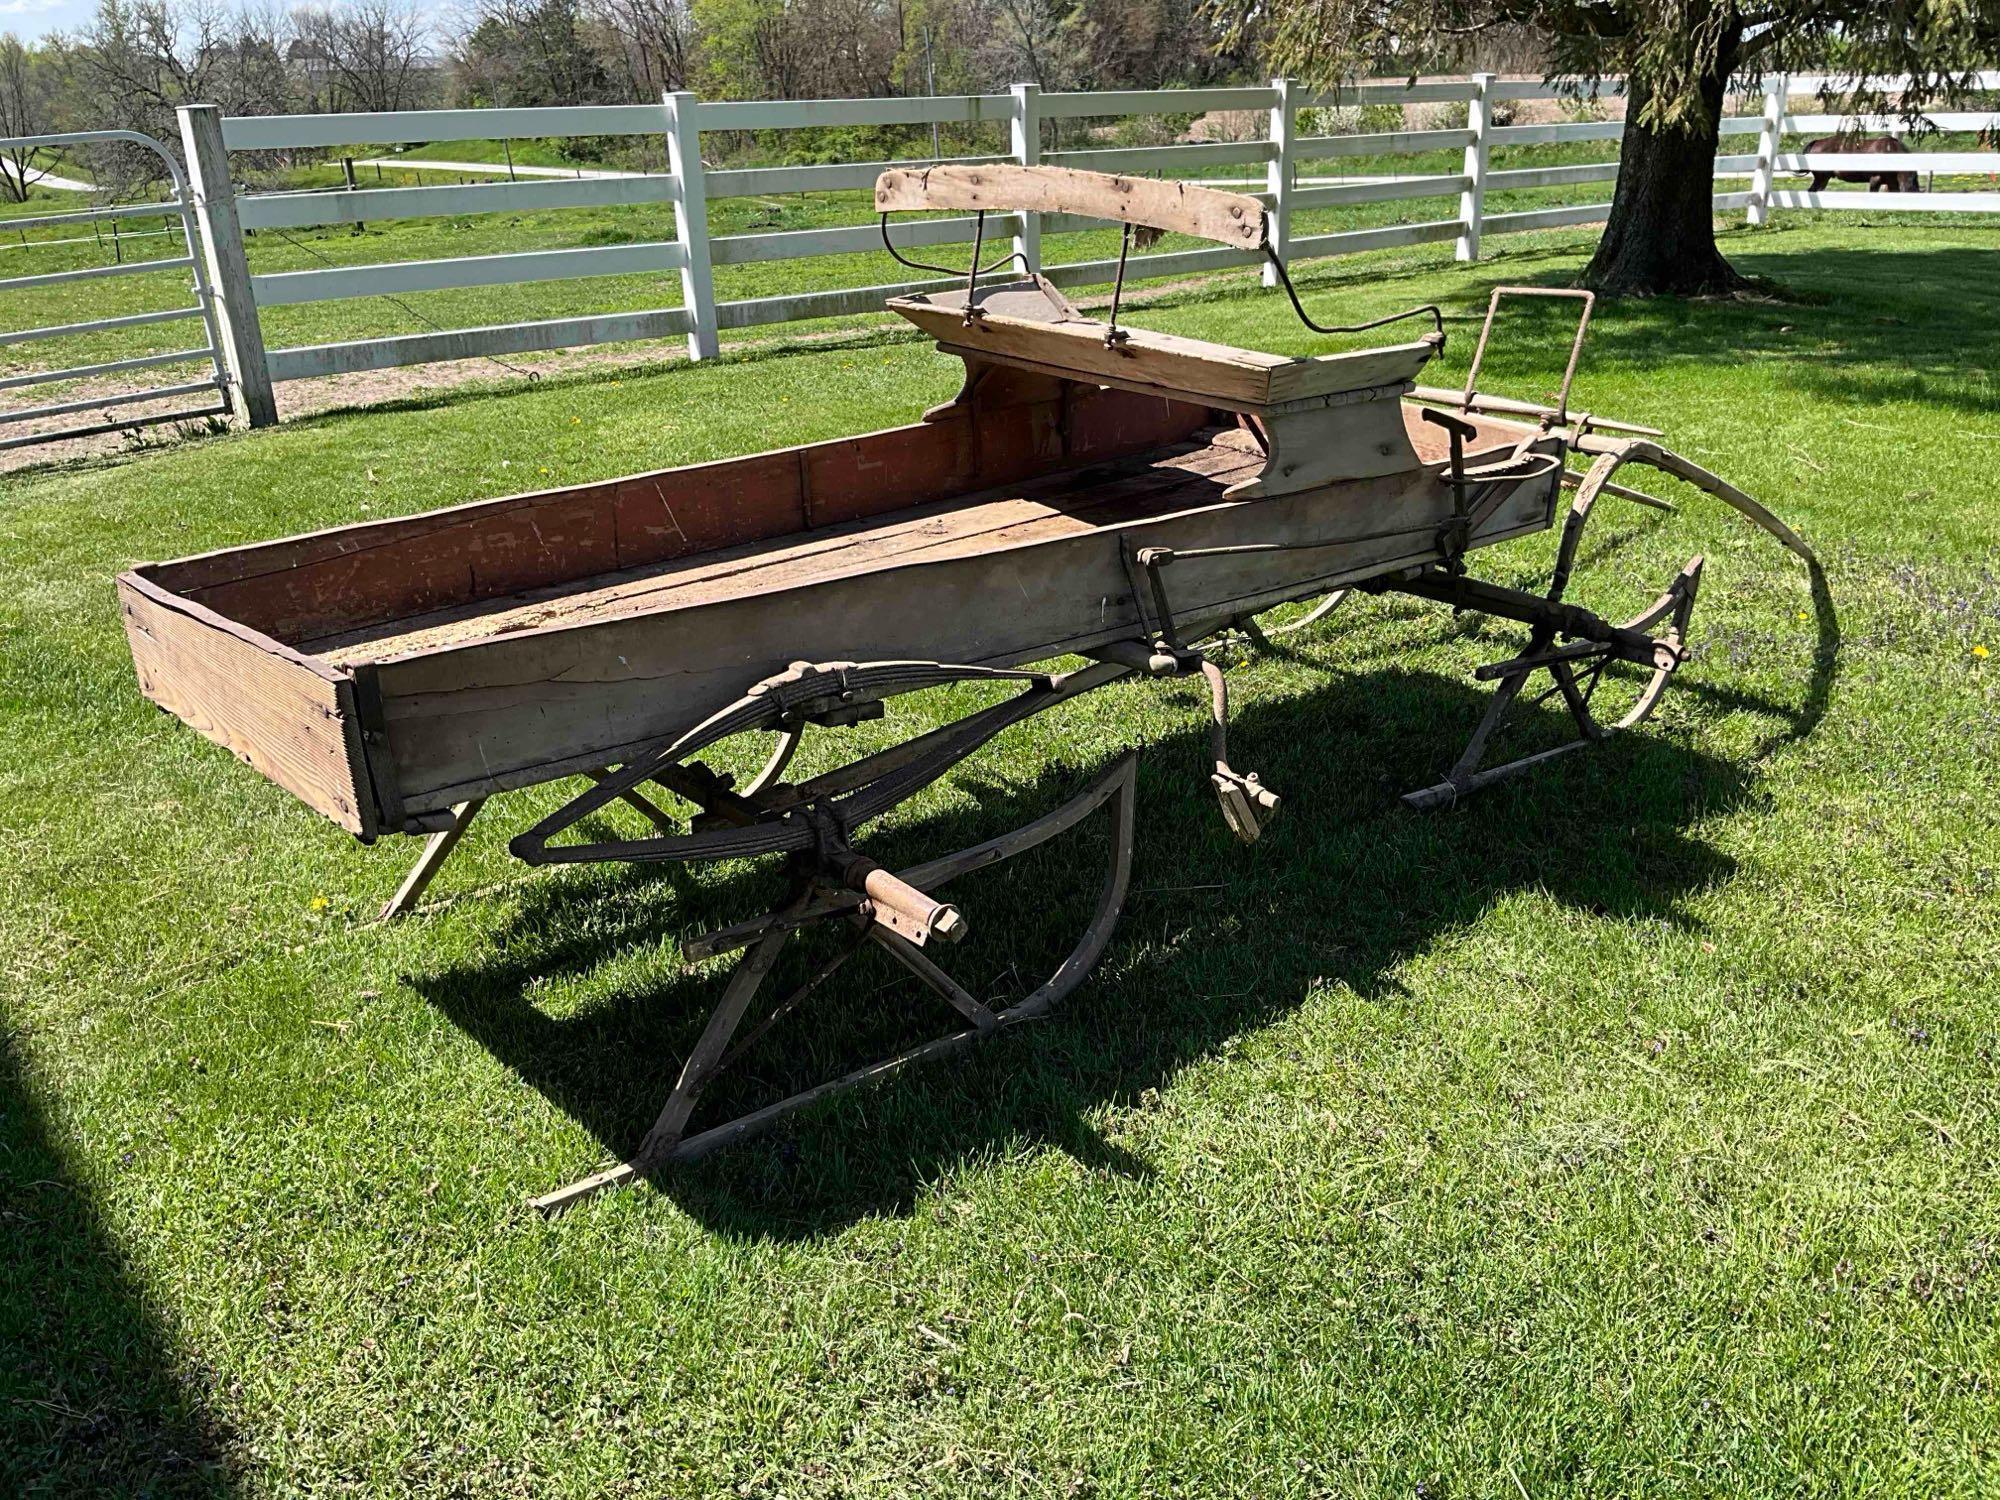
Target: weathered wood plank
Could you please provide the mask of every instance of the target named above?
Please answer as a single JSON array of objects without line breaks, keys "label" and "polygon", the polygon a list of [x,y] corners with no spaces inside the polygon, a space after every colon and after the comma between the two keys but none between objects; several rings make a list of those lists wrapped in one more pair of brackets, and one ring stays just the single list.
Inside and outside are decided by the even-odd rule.
[{"label": "weathered wood plank", "polygon": [[968,210],[1066,213],[1141,225],[1213,240],[1239,249],[1261,250],[1266,242],[1265,210],[1255,198],[1192,184],[1044,166],[1000,164],[890,170],[878,179],[874,198],[877,212]]},{"label": "weathered wood plank", "polygon": [[[1272,499],[1170,507],[1152,521],[1130,514],[1048,535],[1024,519],[1018,542],[1004,529],[963,548],[927,544],[841,576],[803,559],[785,578],[738,585],[745,592],[571,627],[528,629],[387,661],[377,668],[403,799],[419,813],[619,756],[699,720],[808,649],[819,659],[935,658],[987,663],[1036,660],[1130,636],[1140,625],[1121,555],[1120,529],[1136,524],[1145,543],[1184,549],[1267,540],[1325,542],[1309,550],[1196,559],[1175,566],[1168,586],[1191,626],[1432,557],[1451,497],[1428,469]],[[1546,527],[1556,487],[1552,479],[1523,487],[1491,516],[1477,539],[1481,544]]]},{"label": "weathered wood plank", "polygon": [[937,338],[945,352],[1066,373],[1072,378],[1119,384],[1131,389],[1155,390],[1233,410],[1253,411],[1282,402],[1385,385],[1412,379],[1435,352],[1435,345],[1426,341],[1310,358],[1291,358],[1135,328],[1115,347],[1105,345],[1105,324],[1083,319],[1058,324],[988,314],[967,325],[959,309],[919,297],[893,299],[888,306]]},{"label": "weathered wood plank", "polygon": [[439,611],[313,645],[322,658],[342,667],[391,660],[530,629],[562,628],[664,610],[688,610],[750,594],[765,594],[835,576],[878,570],[920,551],[930,558],[966,555],[984,548],[1067,535],[1176,507],[1161,495],[1197,492],[1196,499],[1213,499],[1223,485],[1256,473],[1263,456],[1248,435],[1232,431],[1173,445],[1156,461],[1132,460],[1096,466],[1083,490],[1066,473],[1001,487],[976,500],[959,497],[860,521],[836,520],[811,531],[688,557],[662,565],[601,575],[576,585],[532,590],[472,608]]},{"label": "weathered wood plank", "polygon": [[553,588],[600,573],[778,537],[816,525],[894,510],[1046,471],[1072,459],[1132,453],[1184,436],[1209,419],[1205,408],[1090,389],[1068,397],[1069,445],[1049,431],[1063,399],[1050,390],[1039,413],[984,411],[982,421],[995,424],[978,445],[961,431],[941,439],[929,428],[970,424],[970,410],[946,406],[930,422],[782,451],[635,475],[608,482],[508,497],[192,557],[152,570],[162,587],[276,639],[300,645],[529,588]]},{"label": "weathered wood plank", "polygon": [[121,575],[117,584],[124,622],[141,690],[145,696],[357,836],[370,841],[379,830],[361,745],[352,680],[162,589],[140,569]]},{"label": "weathered wood plank", "polygon": [[[912,428],[381,523],[147,569],[121,586],[165,621],[133,636],[147,693],[364,838],[380,827],[433,826],[456,803],[600,766],[688,726],[793,659],[931,658],[992,663],[1034,661],[1122,638],[1143,627],[1122,554],[1131,540],[1183,550],[1281,541],[1296,550],[1187,559],[1168,582],[1186,628],[1431,558],[1451,500],[1428,445],[1423,467],[1246,501],[1226,492],[1267,470],[1266,454],[1249,433],[1232,429],[1181,442],[1216,406],[1042,380],[1004,361],[979,365],[961,398]],[[1481,544],[1546,526],[1555,484],[1524,486],[1483,525]],[[250,629],[248,617],[291,627],[313,657]],[[1509,446],[1530,429],[1485,418],[1487,443]],[[1240,356],[1267,381],[1271,356]]]}]

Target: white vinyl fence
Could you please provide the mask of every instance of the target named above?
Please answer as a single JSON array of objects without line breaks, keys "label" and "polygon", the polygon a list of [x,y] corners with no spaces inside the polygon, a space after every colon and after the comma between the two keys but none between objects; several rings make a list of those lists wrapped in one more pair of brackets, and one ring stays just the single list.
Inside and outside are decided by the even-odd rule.
[{"label": "white vinyl fence", "polygon": [[[1045,94],[1025,84],[1000,95],[793,102],[702,102],[683,92],[643,105],[225,118],[211,105],[182,109],[181,130],[208,246],[208,264],[239,413],[256,425],[275,419],[274,382],[436,361],[685,335],[691,358],[714,357],[720,330],[876,311],[887,295],[953,284],[936,280],[717,302],[713,266],[879,251],[877,225],[710,237],[707,204],[720,199],[870,188],[881,170],[935,159],[708,171],[698,149],[703,132],[793,130],[834,126],[989,125],[1006,128],[1008,153],[959,161],[1007,160],[1170,176],[1217,168],[1243,168],[1272,212],[1280,257],[1290,262],[1449,239],[1461,261],[1478,258],[1484,237],[1602,221],[1609,202],[1501,213],[1484,211],[1488,192],[1614,181],[1617,161],[1496,171],[1489,155],[1503,147],[1620,139],[1621,121],[1494,125],[1497,103],[1555,97],[1552,86],[1479,74],[1468,80],[1371,81],[1316,95],[1285,79],[1258,87]],[[230,176],[230,153],[436,142],[609,135],[663,137],[670,171],[663,174],[239,195]],[[559,208],[666,203],[675,210],[673,240],[250,274],[242,231]],[[681,305],[265,350],[259,309],[334,299],[637,273],[677,273]],[[1753,224],[1787,207],[2000,210],[2000,195],[1813,194],[1776,187],[1773,174],[1825,167],[1882,171],[1990,170],[2000,157],[1989,153],[1852,157],[1781,155],[1784,135],[1834,131],[1838,118],[1789,115],[1786,80],[1773,79],[1761,114],[1725,119],[1725,135],[1757,135],[1757,153],[1718,159],[1718,176],[1749,176],[1749,187],[1716,194],[1717,211],[1746,210]],[[1252,111],[1269,119],[1261,139],[1166,146],[1042,151],[1044,121]],[[1303,110],[1379,103],[1463,105],[1463,126],[1342,135],[1300,134]],[[986,239],[1004,239],[1059,286],[1109,284],[1115,259],[1043,264],[1041,236],[1099,227],[1068,215],[988,215]],[[1339,232],[1293,235],[1298,210],[1457,195],[1454,216]],[[1330,183],[1310,180],[1351,160],[1440,150],[1463,151],[1459,171]],[[1127,276],[1136,279],[1256,265],[1255,255],[1220,247],[1132,256]],[[899,250],[973,241],[974,219],[901,222],[890,230]],[[1986,130],[2000,116],[1935,115],[1944,130]]]},{"label": "white vinyl fence", "polygon": [[[1724,119],[1722,134],[1755,133],[1759,137],[1755,155],[1717,154],[1717,177],[1746,174],[1752,178],[1749,222],[1762,225],[1772,210],[1801,209],[2000,213],[2000,192],[1815,192],[1775,185],[1775,176],[1817,173],[1913,174],[1921,180],[1937,173],[1993,175],[2000,172],[2000,111],[1928,112],[1918,116],[1793,114],[1790,99],[1816,93],[1825,79],[1776,75],[1767,81],[1762,117]],[[1794,135],[1822,138],[1857,133],[1898,137],[1932,133],[1977,133],[1985,150],[1924,152],[1921,147],[1901,153],[1833,152],[1783,152],[1783,138]],[[2000,71],[1978,74],[1977,87],[2000,90]]]}]

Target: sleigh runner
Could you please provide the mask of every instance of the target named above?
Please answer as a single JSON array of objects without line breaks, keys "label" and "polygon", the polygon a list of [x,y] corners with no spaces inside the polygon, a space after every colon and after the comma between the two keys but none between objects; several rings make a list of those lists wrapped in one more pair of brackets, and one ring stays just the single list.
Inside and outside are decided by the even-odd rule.
[{"label": "sleigh runner", "polygon": [[[1121,757],[1064,807],[1010,834],[897,873],[854,848],[854,837],[1013,725],[1124,677],[1201,675],[1210,689],[1213,790],[1232,832],[1253,841],[1279,808],[1278,794],[1230,760],[1227,680],[1205,648],[1229,631],[1262,641],[1258,616],[1280,604],[1326,596],[1306,625],[1355,589],[1408,594],[1526,625],[1522,652],[1479,672],[1498,686],[1490,710],[1445,778],[1404,800],[1430,808],[1648,717],[1681,664],[1703,564],[1694,558],[1645,611],[1618,623],[1563,600],[1586,525],[1602,497],[1665,506],[1611,478],[1630,464],[1666,470],[1734,506],[1810,563],[1805,544],[1747,495],[1650,440],[1658,433],[1567,409],[1590,309],[1588,295],[1496,290],[1464,390],[1417,384],[1444,339],[1435,308],[1380,321],[1430,321],[1417,338],[1351,353],[1293,359],[1121,326],[1122,277],[1106,319],[1084,316],[1038,275],[990,281],[976,250],[962,288],[889,302],[966,367],[960,394],[911,425],[859,437],[354,526],[132,570],[118,581],[140,684],[147,695],[361,838],[422,834],[427,848],[384,915],[409,908],[489,796],[578,775],[586,788],[510,845],[528,863],[703,861],[784,855],[793,893],[778,910],[690,942],[689,958],[744,952],[655,1126],[628,1162],[538,1201],[546,1208],[734,1141],[825,1095],[962,1047],[1047,1010],[1080,981],[1105,947],[1125,895],[1134,823],[1132,756]],[[791,935],[830,922],[888,953],[955,1012],[958,1026],[936,1040],[707,1130],[689,1129],[706,1084],[811,997],[853,945],[779,1003],[752,1012]],[[938,957],[973,919],[941,895],[951,880],[1057,837],[1104,808],[1113,822],[1111,865],[1081,940],[1049,980],[1001,1009],[954,980]],[[887,243],[895,211],[1050,209],[1208,238],[1271,255],[1267,224],[1255,198],[1048,167],[943,167],[885,174],[876,190]],[[1480,393],[1476,380],[1503,295],[1575,295],[1581,314],[1560,395],[1551,407]],[[992,706],[805,780],[784,779],[799,741],[878,717],[896,696],[973,680],[1008,689]],[[1539,678],[1573,715],[1576,741],[1496,767],[1482,763],[1510,706]],[[1550,588],[1537,594],[1468,577],[1471,552],[1556,525],[1563,518]],[[645,816],[644,836],[579,839],[580,822],[617,801]],[[749,737],[762,770],[739,781],[712,766],[721,747]],[[1629,666],[1641,680],[1618,713],[1604,708],[1606,675]]]}]

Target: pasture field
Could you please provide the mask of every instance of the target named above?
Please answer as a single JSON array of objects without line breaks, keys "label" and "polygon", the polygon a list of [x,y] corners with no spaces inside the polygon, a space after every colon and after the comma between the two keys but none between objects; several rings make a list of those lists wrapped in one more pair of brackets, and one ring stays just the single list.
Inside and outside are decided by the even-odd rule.
[{"label": "pasture field", "polygon": [[[659,204],[402,220],[369,225],[358,236],[348,225],[252,232],[245,247],[253,274],[674,239],[673,210]],[[260,317],[268,348],[513,322],[681,305],[679,273],[669,272],[358,298],[267,308]],[[167,271],[9,292],[0,303],[5,327],[46,326],[185,304],[187,272]],[[926,279],[879,251],[716,267],[716,298],[725,301]],[[715,237],[873,224],[872,198],[863,191],[717,199],[709,204],[710,233]],[[68,367],[188,347],[193,324],[165,324],[105,331],[0,348],[0,373]],[[114,257],[89,231],[65,227],[9,238],[0,219],[0,275],[39,273],[107,263]],[[1301,212],[1295,218],[1296,235],[1456,217],[1455,194]],[[1493,194],[1488,212],[1590,202],[1607,188],[1599,184]],[[1119,236],[1106,231],[1048,237],[1044,254],[1050,262],[1115,258]],[[1422,174],[1456,169],[1446,153],[1325,163],[1330,171]],[[1508,165],[1540,165],[1603,156],[1602,146],[1527,148],[1509,153]],[[382,175],[383,186],[434,185],[455,180],[452,175],[389,168]],[[435,149],[449,159],[500,160],[498,142],[469,142]],[[178,255],[178,240],[158,236],[125,253],[127,260]],[[326,188],[341,181],[338,165],[320,165],[298,175],[297,187]],[[1168,235],[1160,251],[1206,248],[1206,242]],[[729,337],[768,339],[772,330],[758,327]],[[374,168],[363,168],[363,186],[376,186]]]},{"label": "pasture field", "polygon": [[[251,270],[263,273],[670,240],[675,237],[671,208],[661,205],[464,215],[353,226],[254,231],[246,243]],[[260,322],[270,349],[454,328],[679,306],[679,273],[668,272],[354,298],[263,309]],[[179,254],[178,228],[150,219],[123,226],[141,235],[113,246],[109,227],[67,226],[8,234],[5,218],[76,206],[74,195],[51,193],[0,213],[0,276],[34,274]],[[0,328],[28,328],[163,309],[188,303],[186,270],[9,291],[0,297]],[[879,251],[716,267],[717,299],[732,301],[923,279]],[[874,223],[868,194],[845,192],[716,199],[709,204],[711,234],[716,238]],[[164,323],[0,347],[0,375],[67,368],[188,348],[200,338],[192,323]],[[1457,193],[1300,211],[1294,217],[1295,237],[1457,217]],[[1309,163],[1306,176],[1431,175],[1458,171],[1461,153],[1437,151]],[[1607,201],[1611,183],[1488,191],[1484,210],[1490,215]],[[1580,142],[1496,149],[1494,171],[1602,161],[1616,157],[1616,143]],[[343,181],[334,160],[276,175],[256,171],[254,156],[236,158],[244,182],[261,188],[328,189]],[[1050,263],[1115,258],[1118,236],[1107,231],[1048,237],[1044,254]],[[402,158],[501,162],[500,142],[472,141],[415,148]],[[363,187],[433,185],[455,181],[450,173],[362,166]],[[519,165],[566,165],[546,141],[514,142]],[[509,360],[548,371],[592,356],[588,350]],[[760,327],[724,334],[725,342],[767,341],[773,330]],[[1222,167],[1207,175],[1247,187],[1249,169]],[[1984,187],[1983,178],[1939,178],[1939,189]],[[1204,249],[1202,242],[1169,235],[1159,250]],[[67,387],[43,386],[32,392],[36,402],[60,399]],[[1971,148],[1970,137],[1939,140],[1936,149]],[[795,330],[852,326],[844,322],[788,325]],[[1487,243],[1497,253],[1513,238],[1495,232]],[[1723,180],[1718,191],[1741,190],[1748,181]]]},{"label": "pasture field", "polygon": [[[1604,502],[1576,597],[1610,611],[1652,595],[1694,551],[1708,556],[1691,664],[1652,727],[1430,817],[1394,801],[1450,764],[1482,706],[1470,668],[1509,653],[1514,632],[1411,603],[1364,599],[1238,671],[1234,755],[1287,798],[1258,846],[1229,840],[1207,789],[1196,687],[1122,686],[1020,728],[881,828],[873,852],[901,863],[1002,830],[1052,806],[1128,745],[1143,745],[1134,897],[1103,965],[1062,1010],[958,1065],[913,1074],[689,1172],[542,1222],[522,1202],[634,1144],[722,979],[681,965],[679,941],[768,899],[773,870],[526,872],[504,843],[561,790],[499,798],[413,920],[373,925],[415,843],[361,847],[137,696],[110,583],[122,566],[311,528],[896,424],[955,389],[957,365],[879,326],[834,343],[489,387],[0,478],[0,1482],[8,1495],[1531,1496],[1630,1494],[1977,1496],[2000,1486],[2000,796],[1999,231],[1970,222],[1884,228],[1828,217],[1724,236],[1739,265],[1788,289],[1772,301],[1602,305],[1577,387],[1580,406],[1669,428],[1670,443],[1769,502],[1820,550],[1823,579],[1697,495],[1675,517]],[[1471,267],[1440,246],[1314,268],[1306,295],[1355,319],[1438,299],[1453,333],[1438,384],[1464,371],[1490,284],[1573,280],[1589,233],[1521,236]],[[1070,945],[1104,850],[1088,824],[999,879],[969,877],[959,893],[975,929],[952,965],[974,990],[1012,994]],[[753,1057],[747,1090],[772,1089],[937,1019],[865,966]],[[1240,277],[1179,293],[1143,317],[1151,326],[1294,352],[1331,348]],[[1530,313],[1497,334],[1488,384],[1524,396],[1553,389],[1566,347],[1559,325]],[[1546,536],[1480,554],[1481,573],[1527,585],[1550,554]],[[965,705],[915,701],[892,727]]]}]

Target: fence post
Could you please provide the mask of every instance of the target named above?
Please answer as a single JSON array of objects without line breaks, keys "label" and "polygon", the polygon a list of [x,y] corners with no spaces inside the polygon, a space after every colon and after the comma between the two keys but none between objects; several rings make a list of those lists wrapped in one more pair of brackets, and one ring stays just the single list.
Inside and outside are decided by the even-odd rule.
[{"label": "fence post", "polygon": [[1473,136],[1464,151],[1463,174],[1467,180],[1461,192],[1458,235],[1455,257],[1458,261],[1474,261],[1479,258],[1483,208],[1483,194],[1487,169],[1492,106],[1491,91],[1496,75],[1489,72],[1472,74],[1466,126]]},{"label": "fence post", "polygon": [[693,92],[667,92],[663,95],[669,170],[673,176],[672,201],[678,238],[686,253],[682,270],[683,302],[689,321],[687,336],[690,360],[717,358],[719,348],[706,203],[706,195],[696,111],[697,99]]},{"label": "fence post", "polygon": [[229,402],[237,419],[255,429],[275,425],[278,418],[223,138],[221,108],[211,104],[195,104],[178,108],[190,190],[207,269],[214,327],[230,382]]},{"label": "fence post", "polygon": [[1766,83],[1762,120],[1758,141],[1758,156],[1753,175],[1746,221],[1752,226],[1763,226],[1769,218],[1769,202],[1773,186],[1774,166],[1782,138],[1782,127],[1789,100],[1789,77],[1784,74],[1773,74]]},{"label": "fence post", "polygon": [[[1289,266],[1291,233],[1291,205],[1296,137],[1296,100],[1292,79],[1279,78],[1271,80],[1275,96],[1269,129],[1272,154],[1267,166],[1267,189],[1273,196],[1269,225],[1271,247],[1279,262]],[[1267,260],[1262,270],[1262,282],[1267,288],[1278,285],[1279,269]]]},{"label": "fence post", "polygon": [[[1010,122],[1011,153],[1021,165],[1035,165],[1040,158],[1040,122],[1039,86],[1032,83],[1018,83],[1011,86],[1013,104]],[[1014,238],[1014,249],[1030,271],[1039,272],[1041,268],[1040,219],[1037,214],[1022,212],[1020,229]]]}]

